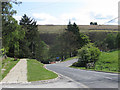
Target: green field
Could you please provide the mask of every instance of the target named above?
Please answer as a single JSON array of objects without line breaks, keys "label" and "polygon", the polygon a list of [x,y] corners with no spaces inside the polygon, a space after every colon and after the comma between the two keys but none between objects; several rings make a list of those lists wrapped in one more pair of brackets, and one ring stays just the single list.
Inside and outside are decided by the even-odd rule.
[{"label": "green field", "polygon": [[3,68],[2,73],[2,79],[6,76],[13,67],[18,63],[19,59],[15,61],[14,58],[9,58],[9,57],[6,59],[2,60],[2,70]]},{"label": "green field", "polygon": [[[118,72],[119,69],[118,68],[119,64],[118,66],[118,52],[120,51],[114,51],[110,52],[102,52],[100,56],[99,55],[99,60],[96,62],[95,69],[88,69],[91,70],[101,71],[108,72]],[[85,69],[85,67],[79,67],[69,66],[71,67],[81,69]]]},{"label": "green field", "polygon": [[51,71],[49,71],[43,67],[45,65],[43,64],[38,61],[34,59],[28,59],[27,62],[27,68],[28,72],[27,73],[27,77],[28,81],[37,81],[44,80],[53,79],[57,77],[59,76]]}]

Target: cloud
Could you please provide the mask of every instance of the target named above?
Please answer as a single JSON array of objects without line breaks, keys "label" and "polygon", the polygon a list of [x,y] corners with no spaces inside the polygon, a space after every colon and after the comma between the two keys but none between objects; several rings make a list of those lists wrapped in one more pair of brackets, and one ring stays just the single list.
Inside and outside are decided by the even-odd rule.
[{"label": "cloud", "polygon": [[21,21],[22,16],[18,16],[17,15],[13,16],[18,22],[18,24],[20,19]]},{"label": "cloud", "polygon": [[27,2],[48,2],[46,3],[51,2],[49,3],[54,2],[62,3],[65,2],[80,2],[85,0],[20,0],[18,1]]},{"label": "cloud", "polygon": [[[49,14],[45,13],[34,13],[33,16],[37,21],[37,24],[43,24],[41,25],[48,24],[59,24],[63,25],[68,24],[68,23],[70,19],[72,23],[75,22],[78,24],[84,24],[88,23],[88,25],[90,21],[90,17],[85,13],[81,14],[82,13],[64,13],[58,16],[53,16]],[[41,19],[43,20],[40,20]]]},{"label": "cloud", "polygon": [[[88,24],[92,21],[98,22],[98,24],[104,24],[104,23],[109,21],[114,18],[118,16],[118,1],[120,0],[84,0],[85,4],[86,3],[84,7],[82,8],[78,8],[73,11],[70,13],[62,13],[58,16],[52,15],[50,13],[46,13],[42,14],[43,13],[38,13],[35,15],[34,13],[33,16],[34,16],[41,19],[44,17],[44,21],[40,21],[39,19],[38,24],[68,24],[69,18],[72,22],[76,22],[78,24]],[[106,23],[109,24],[117,24],[117,20],[113,21],[115,22]],[[76,2],[76,1],[77,0],[73,1]],[[78,0],[81,1],[83,0]],[[68,0],[64,0],[66,1]],[[74,0],[70,0],[72,1]]]},{"label": "cloud", "polygon": [[[104,24],[104,23],[109,21],[114,18],[118,17],[118,1],[120,0],[88,0],[90,1],[86,0],[85,0],[86,4],[86,6],[82,9],[85,10],[87,13],[88,11],[90,15],[90,19],[99,23],[100,24]],[[113,24],[117,24],[117,19],[116,20],[115,19],[116,23],[113,23]],[[112,21],[111,23],[112,25]],[[109,24],[108,22],[107,24]]]},{"label": "cloud", "polygon": [[57,20],[59,20],[57,18],[53,16],[46,13],[39,13],[41,14],[37,13],[34,13],[33,16],[37,21],[37,24],[54,24],[58,22]]},{"label": "cloud", "polygon": [[[117,20],[113,21],[109,23],[105,23],[107,22],[114,18],[116,18],[118,15],[118,1],[120,0],[34,0],[34,2],[38,2],[36,1],[43,2],[58,2],[60,4],[59,2],[79,2],[77,3],[83,2],[85,3],[83,7],[76,7],[76,9],[74,9],[74,11],[63,13],[62,13],[57,16],[56,15],[55,13],[53,14],[46,12],[34,13],[32,14],[32,18],[36,18],[34,19],[37,20],[37,23],[42,25],[45,24],[68,24],[69,20],[71,20],[71,22],[76,22],[78,24],[85,25],[83,24],[88,24],[92,21],[94,22],[98,22],[98,24],[105,24],[103,23],[110,24],[117,24]],[[14,17],[18,20],[19,20],[20,16],[18,16]],[[46,9],[49,9],[47,6]],[[63,8],[61,7],[61,9],[65,9]],[[24,0],[26,1],[28,0]],[[33,0],[29,0],[31,1]]]},{"label": "cloud", "polygon": [[106,15],[108,14],[104,15],[98,13],[97,15],[94,11],[92,16],[91,13],[91,12],[82,11],[82,9],[80,12],[68,13],[63,13],[58,16],[52,15],[48,13],[37,13],[33,14],[33,17],[37,20],[37,24],[43,25],[46,24],[64,25],[68,24],[68,23],[70,19],[72,23],[75,22],[77,23],[75,24],[82,25],[89,25],[91,21],[92,22],[98,22],[98,24],[113,24],[117,25],[117,20],[114,20],[109,23],[105,23],[107,22],[114,18],[116,16],[108,15],[110,14]]}]

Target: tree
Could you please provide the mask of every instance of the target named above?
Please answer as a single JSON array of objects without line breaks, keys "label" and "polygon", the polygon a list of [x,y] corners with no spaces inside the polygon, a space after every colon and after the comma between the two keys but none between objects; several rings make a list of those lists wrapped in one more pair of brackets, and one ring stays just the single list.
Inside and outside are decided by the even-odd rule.
[{"label": "tree", "polygon": [[88,36],[82,33],[80,33],[80,35],[78,39],[79,43],[79,45],[78,49],[79,49],[90,42],[90,40]]},{"label": "tree", "polygon": [[117,39],[117,34],[112,33],[108,34],[104,40],[104,42],[102,43],[107,44],[107,48],[111,50],[114,49],[118,48],[117,47],[116,42],[117,44],[116,37]]},{"label": "tree", "polygon": [[90,22],[90,25],[93,25],[93,22]]},{"label": "tree", "polygon": [[65,40],[64,42],[65,38],[64,35],[65,37],[64,33],[62,34],[57,37],[55,42],[54,45],[52,45],[49,52],[49,56],[53,59],[55,60],[56,57],[60,57],[60,59],[64,60],[65,56],[66,58],[66,52],[68,51],[65,50],[67,46],[66,45]]},{"label": "tree", "polygon": [[[22,40],[24,36],[24,32],[20,29],[22,28],[17,24],[17,21],[12,17],[15,13],[16,15],[16,10],[13,10],[12,7],[12,2],[10,1],[6,2],[2,2],[2,35],[3,43],[2,43],[4,48],[5,48],[6,53],[7,51],[7,55],[12,56],[18,56],[19,52],[19,42],[18,42],[21,38]],[[17,4],[21,4],[19,2],[13,1],[13,3]]]},{"label": "tree", "polygon": [[36,22],[37,23],[34,19],[29,18],[26,14],[24,14],[20,21],[20,25],[22,26],[22,30],[23,28],[25,32],[25,37],[23,42],[21,41],[23,43],[26,43],[26,47],[29,47],[29,50],[26,51],[30,51],[29,56],[29,57],[34,58],[35,56],[35,47],[37,46],[35,46],[37,42],[36,42],[38,38],[39,34],[37,26]]},{"label": "tree", "polygon": [[76,46],[75,42],[76,40],[75,39],[77,38],[75,38],[73,33],[71,32],[65,32],[61,34],[57,37],[55,42],[50,48],[49,54],[51,58],[53,58],[55,61],[56,57],[60,57],[61,60],[63,60],[67,58],[72,56],[72,53],[76,47],[75,44]]},{"label": "tree", "polygon": [[79,36],[80,35],[79,31],[80,32],[78,27],[74,21],[73,26],[73,30],[72,31],[74,34]]},{"label": "tree", "polygon": [[69,20],[69,24],[67,25],[67,29],[64,30],[71,32],[72,32],[76,35],[79,35],[79,29],[75,22],[74,22],[73,26]]},{"label": "tree", "polygon": [[[77,63],[73,64],[74,65],[82,67],[87,67],[88,62],[89,63],[91,63],[95,64],[95,63],[98,59],[100,54],[100,50],[96,47],[92,44],[94,43],[90,43],[86,45],[85,46],[78,50],[78,55],[79,59]],[[94,66],[94,65],[93,64],[93,66]]]},{"label": "tree", "polygon": [[97,22],[90,22],[90,25],[97,25]]},{"label": "tree", "polygon": [[[82,33],[80,33],[79,29],[75,22],[74,21],[73,26],[70,21],[67,27],[66,31],[71,32],[74,34],[74,39],[75,37],[74,42],[75,45],[73,46],[77,46],[76,47],[74,51],[75,52],[76,52],[76,48],[79,49],[86,44],[90,42],[89,37]],[[76,53],[75,54],[76,56]]]},{"label": "tree", "polygon": [[97,25],[97,22],[94,22],[94,25]]},{"label": "tree", "polygon": [[115,39],[116,43],[116,46],[119,51],[120,49],[120,33],[117,33],[116,40]]},{"label": "tree", "polygon": [[65,59],[68,57],[72,57],[75,50],[76,52],[77,49],[76,44],[77,46],[76,42],[76,38],[77,39],[75,35],[71,32],[66,32],[62,34],[61,34],[59,38],[58,37],[59,44],[60,42],[59,48],[60,46],[60,50],[59,50],[61,53],[62,59],[66,58]]},{"label": "tree", "polygon": [[36,48],[35,57],[37,60],[42,62],[43,63],[48,64],[49,62],[48,58],[48,54],[49,48],[47,44],[46,45],[44,41],[38,41],[38,45],[37,43],[35,50]]}]

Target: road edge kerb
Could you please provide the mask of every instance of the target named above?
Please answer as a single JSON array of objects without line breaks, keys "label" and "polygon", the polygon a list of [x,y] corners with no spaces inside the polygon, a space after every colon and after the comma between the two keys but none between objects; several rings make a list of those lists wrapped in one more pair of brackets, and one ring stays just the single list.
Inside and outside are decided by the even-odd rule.
[{"label": "road edge kerb", "polygon": [[[61,74],[49,69],[46,67],[45,67],[46,69],[55,73],[60,77],[62,76],[70,80],[75,82],[76,83],[81,84],[81,86],[85,88],[89,88],[89,87],[83,84],[72,79],[67,76]],[[47,65],[43,65],[45,66]]]},{"label": "road edge kerb", "polygon": [[60,78],[61,76],[57,73],[56,72],[51,70],[46,67],[46,65],[43,66],[43,67],[48,70],[53,72],[58,75],[57,77],[53,79],[48,79],[51,80],[56,80]]}]

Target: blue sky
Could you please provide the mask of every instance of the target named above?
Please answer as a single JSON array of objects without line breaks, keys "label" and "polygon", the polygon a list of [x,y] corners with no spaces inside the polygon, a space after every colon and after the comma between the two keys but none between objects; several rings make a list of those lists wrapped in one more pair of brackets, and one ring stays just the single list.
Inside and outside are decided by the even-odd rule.
[{"label": "blue sky", "polygon": [[[35,19],[37,22],[37,24],[43,25],[47,24],[64,25],[68,24],[69,20],[71,20],[71,22],[75,22],[80,25],[89,25],[89,24],[91,21],[96,22],[98,22],[98,24],[103,24],[108,21],[112,19],[117,17],[118,15],[118,1],[120,0],[33,0],[35,1],[29,0],[21,0],[22,2],[22,4],[18,6],[17,5],[13,5],[13,8],[17,10],[17,14],[13,16],[19,21],[21,17],[25,14],[26,14],[30,17]],[[111,24],[115,25],[117,24],[117,20],[105,24]]]}]

